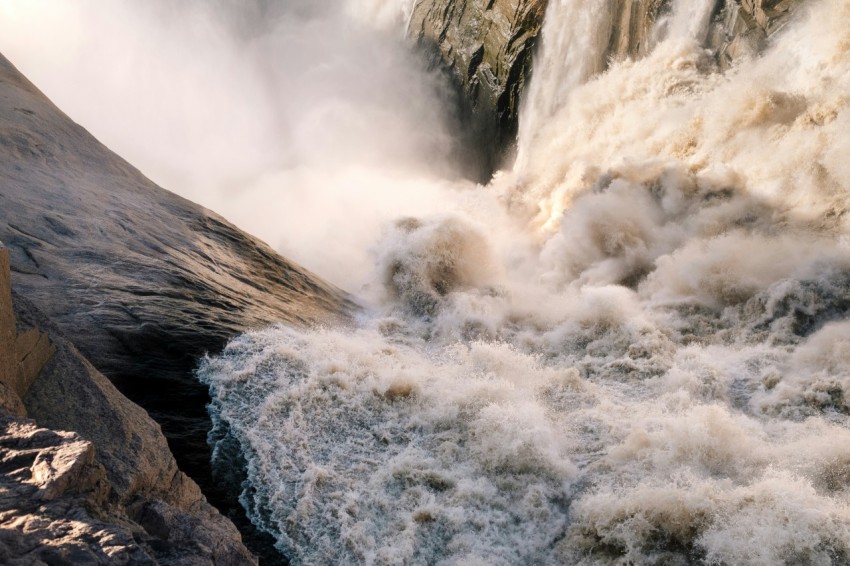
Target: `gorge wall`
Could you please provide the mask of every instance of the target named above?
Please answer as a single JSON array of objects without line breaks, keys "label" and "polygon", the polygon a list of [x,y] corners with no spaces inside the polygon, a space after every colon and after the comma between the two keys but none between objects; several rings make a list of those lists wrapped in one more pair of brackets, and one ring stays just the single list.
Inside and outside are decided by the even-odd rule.
[{"label": "gorge wall", "polygon": [[[509,163],[516,137],[523,89],[528,85],[533,65],[532,60],[550,0],[417,0],[406,33],[422,48],[433,53],[454,78],[465,103],[466,113],[482,153],[483,167],[491,172]],[[700,39],[706,48],[711,49],[722,68],[728,67],[735,59],[756,54],[764,48],[769,38],[784,26],[789,16],[803,0],[710,0],[694,3],[696,9],[702,8],[712,21],[708,35]],[[612,14],[600,36],[603,46],[595,73],[603,71],[610,61],[644,56],[657,39],[654,35],[664,33],[662,20],[671,16],[669,0],[605,0],[595,2]],[[570,2],[552,0],[555,9],[576,10],[591,2]]]},{"label": "gorge wall", "polygon": [[30,301],[12,292],[8,249],[0,245],[0,472],[0,526],[4,533],[0,540],[0,560],[5,564],[152,564],[257,563],[244,546],[235,527],[207,503],[196,483],[179,470],[159,427],[142,409],[125,398]]},{"label": "gorge wall", "polygon": [[498,155],[515,138],[521,93],[529,78],[534,45],[541,28],[547,0],[472,0],[468,1],[444,0],[418,0],[414,8],[407,32],[424,49],[435,53],[450,70],[457,82],[474,133],[472,142],[479,146],[483,162],[482,167],[491,172],[498,166]]},{"label": "gorge wall", "polygon": [[[21,368],[45,357],[45,344],[37,333],[0,334],[3,351],[0,381],[12,384],[13,392],[3,391],[3,404],[12,414],[23,415],[22,397],[28,413],[42,426],[75,432],[94,444],[108,475],[119,468],[109,479],[124,500],[132,500],[139,489],[168,487],[173,479],[191,508],[202,499],[197,487],[177,470],[177,465],[198,481],[212,502],[239,517],[239,508],[212,480],[209,467],[207,391],[191,374],[201,356],[220,349],[235,334],[282,320],[296,325],[341,319],[355,307],[344,293],[288,261],[215,214],[156,186],[61,112],[0,55],[0,238],[6,245],[12,287],[21,301],[51,324],[53,344],[65,343],[53,336],[72,336],[72,343],[58,347],[71,370],[51,369],[24,394],[35,373],[23,374]],[[152,419],[112,388],[112,384],[151,414]],[[3,303],[2,321],[8,331],[11,310]],[[115,452],[129,456],[125,462],[109,460]],[[8,283],[9,273],[0,274]]]}]

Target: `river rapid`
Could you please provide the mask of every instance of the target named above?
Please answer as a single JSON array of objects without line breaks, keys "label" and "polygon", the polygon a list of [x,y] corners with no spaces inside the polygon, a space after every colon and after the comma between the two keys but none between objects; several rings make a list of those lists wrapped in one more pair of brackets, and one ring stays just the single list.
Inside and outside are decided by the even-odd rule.
[{"label": "river rapid", "polygon": [[241,499],[250,516],[295,564],[833,564],[850,564],[850,223],[850,1],[823,0],[806,3],[763,54],[721,72],[701,45],[713,2],[675,2],[646,57],[605,65],[595,29],[604,27],[610,3],[598,0],[551,0],[520,125],[517,158],[486,185],[435,179],[441,207],[388,220],[360,253],[370,264],[351,290],[364,306],[347,328],[267,328],[238,337],[197,371],[212,394],[214,466],[226,471],[239,451],[248,468]]}]

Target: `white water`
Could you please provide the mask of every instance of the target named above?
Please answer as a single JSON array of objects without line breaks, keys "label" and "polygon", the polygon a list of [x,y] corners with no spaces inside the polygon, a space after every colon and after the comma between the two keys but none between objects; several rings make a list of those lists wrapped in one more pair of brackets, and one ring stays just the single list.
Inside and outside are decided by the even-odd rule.
[{"label": "white water", "polygon": [[[235,339],[221,356],[205,361],[198,374],[212,389],[216,436],[228,430],[248,459],[249,484],[242,498],[254,520],[278,538],[280,548],[298,564],[847,564],[850,560],[850,232],[846,218],[850,173],[850,2],[825,0],[802,12],[764,56],[721,74],[692,38],[672,34],[641,61],[617,63],[603,75],[557,68],[563,83],[530,88],[547,117],[520,141],[526,152],[520,168],[500,174],[489,186],[458,193],[445,212],[398,220],[371,247],[375,273],[367,293],[371,305],[349,328],[295,329],[279,326]],[[545,29],[562,29],[564,37],[580,38],[587,25],[555,1]],[[585,61],[574,52],[559,64],[595,66],[596,49],[588,44]],[[217,446],[215,465],[229,465],[226,441]]]},{"label": "white water", "polygon": [[705,42],[708,32],[711,15],[714,8],[720,0],[697,0],[689,2],[678,2],[674,4],[671,14],[657,23],[659,27],[665,28],[657,31],[658,35],[662,35],[665,39],[676,38],[692,39],[701,44]]},{"label": "white water", "polygon": [[534,77],[524,98],[522,116],[520,123],[518,151],[515,170],[522,171],[528,159],[529,144],[533,143],[544,124],[551,119],[555,112],[564,106],[572,90],[603,70],[607,64],[604,58],[612,25],[609,2],[605,0],[550,0],[541,33],[542,46],[536,55],[534,66]]}]

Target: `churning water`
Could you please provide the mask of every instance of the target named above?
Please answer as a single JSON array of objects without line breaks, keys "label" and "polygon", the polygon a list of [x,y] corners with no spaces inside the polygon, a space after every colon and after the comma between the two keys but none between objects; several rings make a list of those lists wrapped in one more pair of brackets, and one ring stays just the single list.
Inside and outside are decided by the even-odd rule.
[{"label": "churning water", "polygon": [[[850,229],[850,1],[813,1],[761,56],[721,73],[697,43],[701,29],[669,34],[643,59],[617,63],[601,75],[597,42],[586,34],[606,16],[607,1],[551,2],[542,52],[547,62],[535,77],[519,140],[521,163],[478,189],[460,189],[442,214],[397,219],[373,246],[374,278],[363,291],[365,310],[349,328],[271,328],[238,337],[220,356],[204,361],[198,376],[211,387],[216,466],[226,468],[234,445],[246,456],[248,479],[241,499],[255,522],[278,538],[279,548],[298,564],[846,564],[850,562]],[[671,28],[694,21],[673,11]]]}]

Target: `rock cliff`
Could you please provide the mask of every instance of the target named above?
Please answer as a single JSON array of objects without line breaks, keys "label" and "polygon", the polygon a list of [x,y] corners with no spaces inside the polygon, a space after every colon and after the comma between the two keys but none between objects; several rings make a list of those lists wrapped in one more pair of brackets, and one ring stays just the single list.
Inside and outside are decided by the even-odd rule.
[{"label": "rock cliff", "polygon": [[729,66],[735,59],[756,54],[765,47],[770,37],[782,29],[789,20],[790,16],[804,0],[728,0],[722,4],[708,38],[708,46],[715,50],[720,64],[724,68]]},{"label": "rock cliff", "polygon": [[0,410],[12,415],[25,416],[26,412],[22,399],[45,365],[55,352],[55,348],[46,335],[33,326],[25,329],[21,332],[17,331],[12,302],[10,267],[8,250],[0,241]]},{"label": "rock cliff", "polygon": [[120,394],[111,383],[86,360],[61,331],[30,302],[11,293],[8,250],[0,245],[0,390],[0,561],[4,564],[249,564],[257,562],[243,545],[236,527],[209,505],[196,484],[180,471],[157,424],[139,407]]},{"label": "rock cliff", "polygon": [[480,146],[484,170],[491,172],[496,167],[501,153],[512,141],[516,134],[521,92],[529,78],[533,49],[542,24],[547,0],[417,0],[406,32],[422,49],[434,53],[450,71],[466,104],[465,116],[474,132],[472,141]]},{"label": "rock cliff", "polygon": [[9,248],[14,287],[70,336],[81,352],[123,392],[146,408],[160,424],[179,454],[187,455],[188,445],[206,434],[205,395],[190,373],[200,355],[220,348],[229,338],[245,330],[277,321],[305,324],[343,315],[352,306],[345,295],[277,254],[210,211],[159,188],[64,115],[0,55],[0,237]]},{"label": "rock cliff", "polygon": [[[211,480],[209,467],[207,391],[191,374],[200,356],[219,350],[233,335],[280,320],[301,325],[341,319],[354,307],[345,294],[276,254],[273,250],[207,210],[158,187],[62,113],[0,55],[0,239],[7,244],[12,284],[22,309],[21,319],[52,324],[53,331],[73,338],[58,349],[67,362],[61,371],[49,364],[25,398],[28,411],[42,426],[75,432],[103,448],[99,453],[116,493],[133,494],[135,489],[160,482],[177,470],[164,442],[139,445],[140,439],[153,438],[155,426],[140,409],[115,400],[112,385],[147,410],[161,427],[182,469],[198,480],[216,505],[233,506]],[[17,357],[0,361],[0,380],[18,394],[0,391],[0,402],[16,415],[23,409],[15,405],[32,376],[32,363],[45,357],[46,344],[38,334],[26,333],[13,337],[0,334],[0,346]],[[109,461],[124,446],[145,454],[144,459]],[[92,405],[122,408],[100,414],[76,409]],[[141,466],[146,461],[159,462],[151,467]],[[3,304],[4,318],[11,311]],[[131,432],[140,427],[147,433]]]},{"label": "rock cliff", "polygon": [[[433,53],[454,79],[466,106],[466,114],[484,153],[485,166],[492,172],[509,151],[515,140],[522,95],[532,73],[532,56],[542,29],[548,0],[416,0],[407,33],[421,48]],[[714,51],[721,66],[726,68],[737,58],[757,53],[765,46],[769,38],[787,22],[789,15],[803,0],[717,0],[713,8],[710,28],[705,45]],[[608,47],[601,62],[645,55],[650,44],[655,23],[672,9],[670,0],[613,0],[609,2],[611,18],[608,27]]]}]

